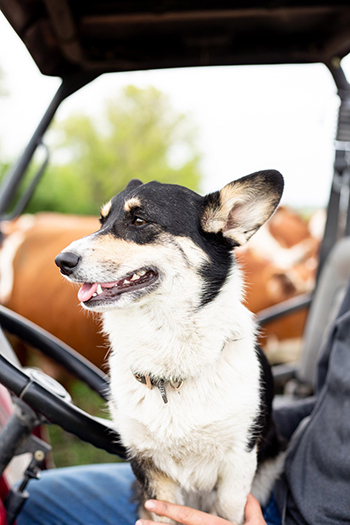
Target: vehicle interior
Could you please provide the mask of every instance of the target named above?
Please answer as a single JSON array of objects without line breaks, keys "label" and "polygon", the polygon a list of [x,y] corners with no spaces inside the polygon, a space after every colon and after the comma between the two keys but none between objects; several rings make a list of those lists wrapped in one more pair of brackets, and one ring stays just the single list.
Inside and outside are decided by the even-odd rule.
[{"label": "vehicle interior", "polygon": [[[28,167],[35,152],[45,141],[45,134],[60,104],[68,97],[104,73],[185,67],[324,63],[333,77],[340,100],[335,146],[333,180],[330,188],[325,230],[319,253],[318,272],[315,290],[259,312],[257,321],[263,326],[294,311],[309,309],[300,363],[274,366],[275,381],[281,392],[288,381],[293,396],[310,395],[314,390],[317,358],[328,327],[335,315],[350,275],[350,157],[350,87],[340,63],[350,51],[350,6],[348,1],[311,0],[249,1],[156,1],[116,0],[87,2],[67,0],[0,0],[0,9],[26,46],[42,74],[62,78],[61,85],[25,149],[15,165],[10,168],[0,185],[0,236],[2,223],[22,215],[37,186],[48,162],[46,158],[24,194],[18,197],[18,187],[27,175]],[[27,497],[26,484],[31,477],[35,477],[50,446],[32,433],[34,428],[46,422],[58,425],[88,442],[122,458],[126,458],[126,451],[108,426],[108,422],[89,415],[71,403],[69,395],[61,385],[37,370],[22,369],[5,334],[13,334],[52,358],[96,392],[104,399],[108,399],[108,377],[76,351],[19,315],[0,305],[0,382],[11,394],[14,406],[0,435],[0,477],[14,456],[30,451],[31,459],[18,488],[2,487],[0,494],[5,503],[8,524],[14,523]]]}]

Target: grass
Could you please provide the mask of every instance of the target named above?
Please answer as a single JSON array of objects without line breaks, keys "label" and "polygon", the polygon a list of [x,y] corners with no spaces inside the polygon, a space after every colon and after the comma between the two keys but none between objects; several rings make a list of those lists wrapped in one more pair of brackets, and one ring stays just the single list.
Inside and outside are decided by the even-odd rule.
[{"label": "grass", "polygon": [[[56,467],[63,467],[76,465],[118,462],[119,458],[95,447],[66,432],[56,425],[49,425],[48,429],[52,450],[53,460]],[[69,389],[73,403],[91,415],[106,418],[108,414],[106,408],[106,403],[96,393],[92,391],[82,382],[75,380],[71,385]]]}]

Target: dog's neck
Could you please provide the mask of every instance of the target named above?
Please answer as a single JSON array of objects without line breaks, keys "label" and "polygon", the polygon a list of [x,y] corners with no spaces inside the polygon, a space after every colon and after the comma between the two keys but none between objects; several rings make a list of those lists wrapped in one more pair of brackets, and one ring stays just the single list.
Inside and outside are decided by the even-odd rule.
[{"label": "dog's neck", "polygon": [[230,341],[251,337],[253,321],[251,315],[241,303],[241,274],[236,270],[234,276],[227,282],[214,300],[203,307],[197,309],[191,300],[191,294],[186,294],[186,289],[176,301],[176,294],[172,294],[173,299],[165,299],[163,294],[155,295],[152,300],[141,305],[135,304],[127,308],[104,313],[104,327],[110,338],[113,354],[135,374],[146,375],[169,381],[173,378],[181,380],[196,376],[204,367],[212,365],[220,355],[226,343]]}]

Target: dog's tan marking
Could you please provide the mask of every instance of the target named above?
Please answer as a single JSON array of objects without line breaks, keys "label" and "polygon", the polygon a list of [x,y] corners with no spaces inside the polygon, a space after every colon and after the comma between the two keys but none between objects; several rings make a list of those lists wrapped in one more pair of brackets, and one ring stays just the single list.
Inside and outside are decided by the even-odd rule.
[{"label": "dog's tan marking", "polygon": [[127,251],[131,248],[138,249],[138,245],[132,241],[114,237],[112,234],[108,233],[106,235],[96,236],[93,242],[94,247],[99,247],[97,248],[105,251],[100,253],[104,256],[106,252],[110,256],[118,249],[118,256],[120,252],[122,256],[126,255]]},{"label": "dog's tan marking", "polygon": [[[146,470],[148,479],[148,485],[146,493],[144,493],[144,500],[151,497],[160,500],[167,501],[172,503],[183,504],[183,499],[179,488],[176,482],[162,471],[156,467],[151,459],[149,459],[144,461],[143,466]],[[168,518],[158,516],[152,513],[150,513],[151,518],[156,521],[175,525],[174,521]]]},{"label": "dog's tan marking", "polygon": [[113,202],[109,201],[102,206],[100,210],[100,213],[103,218],[106,218],[108,215],[111,209],[112,203]]},{"label": "dog's tan marking", "polygon": [[126,258],[141,251],[136,243],[115,237],[111,234],[107,234],[105,235],[98,236],[92,241],[92,246],[95,251],[91,254],[91,259],[96,261],[96,264],[112,259],[116,262],[122,262]]},{"label": "dog's tan marking", "polygon": [[124,207],[124,211],[128,212],[132,210],[134,208],[138,208],[141,206],[141,202],[140,201],[137,197],[133,197],[125,202]]},{"label": "dog's tan marking", "polygon": [[[154,260],[155,250],[159,250],[159,246],[156,244],[149,244],[148,246],[140,245],[134,242],[114,237],[112,234],[97,235],[91,242],[92,249],[89,259],[93,265],[103,265],[109,261],[115,272],[119,267],[121,265],[123,265],[125,272],[137,269],[144,266],[150,260]],[[125,260],[128,263],[125,265]]]},{"label": "dog's tan marking", "polygon": [[226,185],[220,192],[220,205],[215,204],[207,207],[203,214],[202,221],[202,225],[205,230],[216,233],[224,229],[231,210],[234,206],[238,206],[249,200],[254,200],[254,196],[252,191],[248,192],[243,185],[237,182]]},{"label": "dog's tan marking", "polygon": [[[156,499],[169,502],[176,504],[183,503],[180,491],[175,481],[160,471],[155,471],[154,476],[152,480],[150,485],[152,490],[156,495]],[[161,517],[151,513],[153,520],[157,520],[158,522],[167,523],[173,525],[177,524],[172,519]]]},{"label": "dog's tan marking", "polygon": [[220,192],[220,198],[218,202],[208,205],[203,214],[201,223],[204,230],[213,233],[217,233],[221,231],[225,237],[229,237],[242,246],[271,215],[279,202],[280,194],[272,185],[267,186],[263,178],[255,177],[253,186],[248,178],[242,180],[238,180],[226,185]]}]

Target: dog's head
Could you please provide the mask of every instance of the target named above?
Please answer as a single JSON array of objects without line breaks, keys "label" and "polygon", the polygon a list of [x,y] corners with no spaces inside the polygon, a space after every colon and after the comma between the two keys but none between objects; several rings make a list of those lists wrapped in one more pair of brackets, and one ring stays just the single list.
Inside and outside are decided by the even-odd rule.
[{"label": "dog's head", "polygon": [[273,213],[279,203],[283,189],[283,178],[277,171],[270,170],[255,173],[226,185],[222,190],[203,197],[184,187],[154,182],[144,184],[136,180],[131,181],[124,190],[101,208],[101,228],[96,233],[74,242],[59,254],[55,260],[63,275],[73,282],[82,284],[78,296],[84,307],[91,310],[104,311],[127,306],[151,297],[165,287],[169,293],[177,289],[185,294],[192,281],[196,283],[198,300],[195,307],[203,306],[215,298],[227,279],[234,261],[233,248],[245,243]]}]

